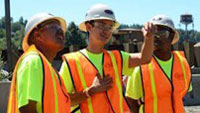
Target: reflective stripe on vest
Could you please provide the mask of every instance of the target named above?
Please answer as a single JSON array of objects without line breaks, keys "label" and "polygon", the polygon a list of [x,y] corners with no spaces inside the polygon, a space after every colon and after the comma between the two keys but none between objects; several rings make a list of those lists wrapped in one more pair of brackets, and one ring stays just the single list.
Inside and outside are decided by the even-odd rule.
[{"label": "reflective stripe on vest", "polygon": [[120,76],[118,72],[116,60],[113,53],[111,51],[109,54],[111,58],[113,66],[115,73],[115,78],[117,85],[117,87],[119,91],[118,90],[119,96],[119,104],[120,112],[123,113],[123,105],[122,107],[123,103],[123,96],[121,92],[122,92],[122,87],[120,82],[119,77]]},{"label": "reflective stripe on vest", "polygon": [[[150,64],[141,66],[142,78],[143,87],[144,91],[144,112],[147,113],[184,113],[184,111],[182,99],[186,93],[189,87],[190,83],[187,81],[191,80],[191,75],[189,66],[185,58],[184,59],[184,55],[179,55],[182,53],[178,52],[173,52],[174,56],[172,70],[172,78],[171,82],[167,76],[160,67],[155,58],[153,58]],[[182,69],[177,69],[180,68]]]},{"label": "reflective stripe on vest", "polygon": [[154,98],[153,101],[153,109],[154,113],[157,113],[157,96],[156,89],[154,76],[152,67],[152,63],[151,63],[147,66],[149,67],[150,75],[150,79],[152,88],[153,98]]},{"label": "reflective stripe on vest", "polygon": [[[40,55],[43,65],[43,75],[44,73],[43,79],[42,104],[42,112],[45,113],[69,113],[70,111],[70,102],[69,98],[67,94],[64,94],[65,90],[61,88],[59,81],[59,77],[55,77],[57,76],[55,72],[51,66],[48,62],[46,58],[34,47],[36,46],[31,46],[28,50],[28,51],[23,54],[19,59],[17,63],[15,68],[11,85],[9,101],[8,108],[8,113],[19,113],[19,111],[17,101],[18,101],[16,97],[17,97],[17,88],[16,84],[17,80],[17,71],[18,65],[21,60],[24,56],[28,55],[33,52]],[[60,81],[62,81],[61,79]]]},{"label": "reflective stripe on vest", "polygon": [[[188,89],[187,86],[188,82],[186,72],[186,70],[183,59],[179,52],[177,51],[175,51],[175,52],[179,58],[183,72],[185,84],[185,91],[186,93]],[[183,95],[184,95],[184,94],[183,93]]]},{"label": "reflective stripe on vest", "polygon": [[[82,113],[123,113],[123,109],[124,111],[126,110],[130,112],[130,111],[124,108],[128,106],[123,104],[125,104],[122,93],[121,76],[121,57],[119,51],[117,51],[109,53],[105,50],[103,53],[103,70],[104,76],[108,76],[108,75],[113,78],[113,87],[107,91],[93,95],[92,98],[89,98],[85,101],[80,104],[80,108]],[[78,92],[82,91],[87,88],[91,86],[94,79],[95,78],[98,71],[94,66],[89,60],[89,59],[80,52],[75,52],[77,53],[72,53],[64,55],[64,59],[66,59],[68,66],[69,64],[69,70],[70,68],[72,78],[75,84],[74,85],[77,93]]]},{"label": "reflective stripe on vest", "polygon": [[[84,91],[87,87],[84,77],[80,63],[79,59],[77,58],[79,57],[74,56],[76,63],[76,67],[77,65],[78,72],[81,82],[81,83],[82,84]],[[92,105],[91,98],[89,98],[87,99],[88,105],[89,113],[94,113],[93,110]],[[78,55],[78,54],[77,53],[77,55]]]}]

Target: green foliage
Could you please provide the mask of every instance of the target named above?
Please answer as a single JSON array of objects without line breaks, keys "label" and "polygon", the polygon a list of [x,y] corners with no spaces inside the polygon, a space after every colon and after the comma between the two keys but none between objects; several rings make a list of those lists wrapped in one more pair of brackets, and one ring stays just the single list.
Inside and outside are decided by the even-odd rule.
[{"label": "green foliage", "polygon": [[[2,81],[10,78],[11,76],[11,74],[7,73],[5,72],[7,71],[3,71],[3,66],[5,65],[5,61],[4,63],[1,57],[0,60],[0,81]],[[1,51],[0,53],[1,55]]]},{"label": "green foliage", "polygon": [[86,41],[87,37],[85,33],[81,32],[78,28],[78,26],[76,26],[74,22],[70,22],[72,23],[69,23],[66,33],[66,37],[67,43],[66,41],[66,46],[75,45],[79,45],[81,47],[86,46]]},{"label": "green foliage", "polygon": [[7,37],[6,36],[6,30],[4,29],[0,29],[0,39],[3,38]]},{"label": "green foliage", "polygon": [[5,29],[6,28],[5,17],[2,17],[0,20],[0,29]]},{"label": "green foliage", "polygon": [[121,24],[119,28],[120,29],[127,28],[140,29],[142,28],[142,25],[136,24],[129,25],[125,24]]},{"label": "green foliage", "polygon": [[181,43],[185,40],[189,41],[190,42],[199,42],[200,40],[200,32],[199,32],[195,30],[189,30],[188,33],[188,35],[186,31],[182,29],[178,29],[178,31],[180,36],[179,43]]},{"label": "green foliage", "polygon": [[[67,28],[66,35],[66,42],[65,46],[68,47],[72,45],[78,45],[81,47],[82,47],[86,46],[87,42],[87,33],[85,33],[79,30],[77,25],[74,22],[70,22],[72,23],[69,23]],[[22,16],[18,21],[14,22],[13,21],[12,17],[11,19],[11,31],[12,31],[11,35],[12,39],[12,44],[18,48],[19,49],[21,49],[21,43],[24,36],[24,29],[27,22],[28,21],[23,18]],[[187,39],[187,34],[185,30],[179,29],[180,37],[179,43],[181,43],[185,40],[187,40],[193,42],[199,42],[200,40],[200,32],[193,30],[188,31],[188,37]],[[6,24],[5,21],[5,17],[2,17],[0,20],[0,49],[6,49],[6,32],[5,28]],[[128,24],[121,24],[119,29],[124,28],[128,28],[141,29],[142,27],[142,25],[136,24],[126,25]],[[123,43],[124,38],[123,34],[120,39]]]},{"label": "green foliage", "polygon": [[0,38],[0,49],[2,50],[6,48],[6,38]]}]

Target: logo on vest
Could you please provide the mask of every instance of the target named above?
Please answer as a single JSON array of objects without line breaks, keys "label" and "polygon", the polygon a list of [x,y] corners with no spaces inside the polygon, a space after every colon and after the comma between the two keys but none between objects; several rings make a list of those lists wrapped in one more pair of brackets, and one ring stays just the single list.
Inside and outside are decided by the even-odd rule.
[{"label": "logo on vest", "polygon": [[180,80],[184,79],[183,76],[184,75],[180,73],[176,73],[175,76],[175,78]]},{"label": "logo on vest", "polygon": [[112,68],[113,67],[111,63],[107,63],[103,66],[105,66],[105,68]]}]

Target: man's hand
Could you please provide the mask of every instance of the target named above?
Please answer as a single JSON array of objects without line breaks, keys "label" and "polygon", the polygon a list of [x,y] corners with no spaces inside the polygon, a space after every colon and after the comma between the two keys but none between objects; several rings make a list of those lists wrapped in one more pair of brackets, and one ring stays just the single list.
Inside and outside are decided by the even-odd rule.
[{"label": "man's hand", "polygon": [[103,78],[102,79],[98,73],[93,81],[92,85],[91,86],[90,88],[89,86],[89,94],[92,95],[96,93],[100,93],[101,92],[106,91],[111,88],[112,88],[112,78],[109,76],[108,75]]},{"label": "man's hand", "polygon": [[[88,88],[88,92],[90,96],[94,95],[94,94],[106,91],[112,87],[112,78],[108,76],[107,76],[103,78],[101,78],[99,74],[97,74],[93,81],[92,85]],[[80,92],[76,92],[72,94],[69,94],[71,101],[71,106],[73,106],[81,103],[87,99],[88,98],[85,93],[84,91]]]},{"label": "man's hand", "polygon": [[142,29],[143,35],[145,39],[145,40],[152,39],[153,39],[156,28],[157,27],[152,24],[153,23],[148,22],[145,24],[144,25]]},{"label": "man's hand", "polygon": [[29,99],[29,103],[26,105],[19,108],[20,113],[38,113],[36,109],[36,103],[38,102],[30,100]]}]

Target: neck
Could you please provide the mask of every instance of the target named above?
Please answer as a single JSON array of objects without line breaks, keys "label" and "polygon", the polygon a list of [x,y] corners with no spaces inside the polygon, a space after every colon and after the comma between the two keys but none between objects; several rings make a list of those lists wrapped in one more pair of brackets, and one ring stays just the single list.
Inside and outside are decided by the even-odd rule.
[{"label": "neck", "polygon": [[54,51],[50,50],[47,48],[38,47],[38,49],[47,59],[50,63],[52,63],[54,58],[56,57],[57,53],[57,51]]},{"label": "neck", "polygon": [[89,43],[86,49],[89,51],[89,52],[99,54],[97,53],[102,53],[104,48],[104,45],[99,45],[91,43]]},{"label": "neck", "polygon": [[164,51],[162,52],[158,51],[160,52],[154,51],[153,54],[158,58],[161,60],[166,61],[170,59],[171,57],[171,53],[172,55],[171,51],[165,52]]}]

